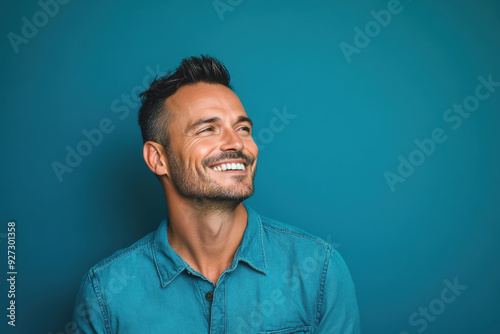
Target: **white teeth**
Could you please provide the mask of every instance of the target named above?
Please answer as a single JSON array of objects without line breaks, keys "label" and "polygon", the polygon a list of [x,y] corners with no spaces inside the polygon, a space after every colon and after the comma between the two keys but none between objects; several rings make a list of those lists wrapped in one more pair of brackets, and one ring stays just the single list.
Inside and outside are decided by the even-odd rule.
[{"label": "white teeth", "polygon": [[226,163],[226,164],[222,164],[216,167],[213,167],[213,169],[217,171],[234,170],[242,170],[244,171],[246,169],[243,163]]}]

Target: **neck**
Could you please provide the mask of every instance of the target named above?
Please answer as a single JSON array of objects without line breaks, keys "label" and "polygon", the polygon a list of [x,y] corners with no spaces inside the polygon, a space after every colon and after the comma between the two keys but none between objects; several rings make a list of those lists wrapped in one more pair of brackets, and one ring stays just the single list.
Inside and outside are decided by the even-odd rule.
[{"label": "neck", "polygon": [[241,242],[247,222],[247,213],[242,203],[216,202],[204,201],[182,198],[171,199],[167,198],[168,216],[169,221],[168,230],[168,240],[171,247],[194,269],[216,284],[222,272],[228,268],[232,262],[235,253]]}]

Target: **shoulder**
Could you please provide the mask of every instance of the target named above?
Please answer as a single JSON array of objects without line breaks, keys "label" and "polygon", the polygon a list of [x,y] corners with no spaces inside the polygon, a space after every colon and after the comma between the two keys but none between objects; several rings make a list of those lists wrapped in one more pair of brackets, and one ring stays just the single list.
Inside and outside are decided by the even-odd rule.
[{"label": "shoulder", "polygon": [[123,265],[127,265],[137,260],[142,257],[147,257],[151,253],[152,245],[154,238],[156,232],[152,232],[142,238],[131,245],[125,248],[115,251],[112,255],[105,258],[100,261],[92,267],[89,271],[89,273],[97,273],[118,266]]},{"label": "shoulder", "polygon": [[264,233],[270,237],[280,238],[284,238],[289,242],[296,242],[306,244],[312,247],[316,247],[323,248],[329,250],[333,248],[331,244],[322,239],[299,228],[295,226],[287,224],[265,216],[260,215],[261,220]]},{"label": "shoulder", "polygon": [[[152,243],[154,239],[155,231],[151,233],[129,246],[116,252],[100,261],[87,271],[82,278],[73,313],[73,319],[83,330],[83,332],[95,332],[97,327],[99,327],[98,333],[108,333],[109,326],[106,322],[108,318],[108,310],[106,305],[106,301],[119,296],[118,292],[120,292],[127,288],[133,289],[139,273],[152,266],[152,261],[148,261],[152,253]],[[88,322],[92,319],[92,325]]]},{"label": "shoulder", "polygon": [[298,264],[305,266],[309,266],[320,267],[324,269],[328,266],[332,259],[339,255],[331,244],[319,237],[305,231],[300,228],[261,215],[262,228],[267,261],[275,261],[277,266]]}]

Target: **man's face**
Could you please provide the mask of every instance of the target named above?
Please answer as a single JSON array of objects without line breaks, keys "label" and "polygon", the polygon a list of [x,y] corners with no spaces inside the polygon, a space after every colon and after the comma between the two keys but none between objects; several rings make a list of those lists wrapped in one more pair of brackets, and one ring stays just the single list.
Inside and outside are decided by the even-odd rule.
[{"label": "man's face", "polygon": [[166,103],[170,112],[170,120],[167,130],[169,134],[169,144],[166,148],[171,181],[181,195],[185,197],[216,201],[223,201],[240,202],[252,195],[254,191],[253,183],[257,161],[258,149],[251,135],[252,125],[238,97],[228,88],[219,84],[198,83],[181,87],[176,93],[167,99]]}]

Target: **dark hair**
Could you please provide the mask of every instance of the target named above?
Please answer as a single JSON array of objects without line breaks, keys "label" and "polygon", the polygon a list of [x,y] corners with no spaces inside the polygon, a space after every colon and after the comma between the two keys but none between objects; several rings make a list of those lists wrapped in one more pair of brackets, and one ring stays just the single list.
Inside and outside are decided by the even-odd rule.
[{"label": "dark hair", "polygon": [[201,82],[214,83],[221,84],[231,89],[229,73],[224,65],[218,59],[205,55],[198,57],[191,57],[183,59],[177,69],[168,72],[162,77],[155,77],[149,88],[140,94],[142,105],[139,111],[138,117],[138,121],[141,131],[143,142],[152,141],[158,142],[164,146],[168,145],[168,135],[165,134],[167,124],[169,120],[169,112],[166,108],[165,104],[165,100],[176,92],[180,87]]}]

